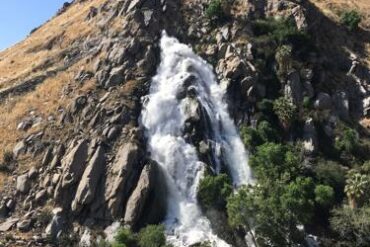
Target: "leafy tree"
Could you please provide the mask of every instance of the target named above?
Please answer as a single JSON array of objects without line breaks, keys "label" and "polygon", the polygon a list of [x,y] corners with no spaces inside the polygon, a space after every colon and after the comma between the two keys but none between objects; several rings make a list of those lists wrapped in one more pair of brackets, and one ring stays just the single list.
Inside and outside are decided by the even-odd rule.
[{"label": "leafy tree", "polygon": [[332,216],[330,220],[330,224],[332,229],[339,235],[340,240],[344,241],[345,244],[342,246],[348,246],[365,247],[370,246],[370,207],[365,207],[356,209],[352,209],[345,206],[346,207],[334,209],[332,212]]},{"label": "leafy tree", "polygon": [[295,118],[295,114],[297,109],[295,105],[286,98],[285,97],[281,97],[277,99],[274,102],[273,108],[275,113],[278,117],[280,121],[285,128],[289,128],[289,127],[294,119]]},{"label": "leafy tree", "polygon": [[258,125],[256,129],[251,127],[242,127],[241,130],[241,135],[243,142],[247,148],[251,150],[252,151],[254,151],[256,147],[264,143],[269,142],[274,142],[278,140],[278,135],[276,130],[272,128],[271,124],[269,122],[265,121],[261,121]]},{"label": "leafy tree", "polygon": [[289,181],[298,175],[301,169],[301,156],[297,151],[292,149],[291,147],[280,144],[272,143],[266,143],[256,148],[258,149],[255,154],[251,156],[250,161],[250,165],[253,169],[257,178],[259,179],[260,183],[267,181],[281,180],[285,181]]},{"label": "leafy tree", "polygon": [[366,175],[361,174],[354,171],[351,171],[348,176],[347,180],[346,181],[345,192],[348,198],[350,205],[351,209],[357,208],[359,202],[361,202],[364,198],[365,193],[368,192],[370,180],[368,176]]},{"label": "leafy tree", "polygon": [[232,193],[232,189],[231,182],[227,174],[221,174],[216,176],[205,176],[200,182],[197,195],[200,202],[206,209],[211,208],[223,209],[226,205],[226,200],[228,196]]},{"label": "leafy tree", "polygon": [[361,22],[362,17],[356,10],[352,10],[350,11],[346,11],[342,13],[341,18],[341,23],[345,25],[348,29],[352,31],[358,28],[360,22]]},{"label": "leafy tree", "polygon": [[317,185],[315,188],[315,200],[319,205],[327,208],[333,205],[335,198],[334,192],[333,188],[327,185]]}]

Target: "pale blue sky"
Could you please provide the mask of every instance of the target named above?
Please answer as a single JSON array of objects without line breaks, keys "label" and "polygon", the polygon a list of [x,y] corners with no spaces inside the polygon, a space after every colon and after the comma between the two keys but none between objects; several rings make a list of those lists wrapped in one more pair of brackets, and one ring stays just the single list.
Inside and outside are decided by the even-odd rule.
[{"label": "pale blue sky", "polygon": [[0,51],[24,39],[29,33],[33,28],[37,27],[42,24],[53,16],[56,12],[63,4],[67,0],[0,0]]}]

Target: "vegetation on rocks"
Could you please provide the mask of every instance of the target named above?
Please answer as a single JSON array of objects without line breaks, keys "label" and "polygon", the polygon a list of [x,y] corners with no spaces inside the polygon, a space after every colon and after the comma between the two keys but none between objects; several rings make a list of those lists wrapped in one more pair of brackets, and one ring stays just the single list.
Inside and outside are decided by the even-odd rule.
[{"label": "vegetation on rocks", "polygon": [[352,10],[348,11],[344,11],[341,16],[341,23],[345,25],[348,29],[352,31],[358,28],[360,21],[361,23],[362,16],[355,10]]}]

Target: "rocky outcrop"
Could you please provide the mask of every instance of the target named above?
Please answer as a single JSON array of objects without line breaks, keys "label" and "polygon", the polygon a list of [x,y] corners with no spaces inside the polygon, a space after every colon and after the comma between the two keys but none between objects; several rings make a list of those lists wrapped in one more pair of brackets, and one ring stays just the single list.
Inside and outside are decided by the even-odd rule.
[{"label": "rocky outcrop", "polygon": [[84,206],[90,204],[94,200],[96,189],[99,184],[101,177],[104,173],[106,164],[105,152],[103,147],[99,146],[95,152],[95,153],[89,162],[84,172],[78,187],[77,190],[76,195],[72,203],[71,207],[73,212],[77,213],[81,211]]},{"label": "rocky outcrop", "polygon": [[111,172],[110,177],[107,181],[107,189],[105,195],[105,199],[107,203],[107,207],[110,215],[115,218],[119,217],[123,214],[124,210],[124,206],[133,187],[134,182],[134,178],[138,176],[140,169],[140,161],[142,158],[142,151],[138,144],[133,142],[127,142],[121,147],[117,153],[118,155],[113,163]]},{"label": "rocky outcrop", "polygon": [[153,188],[154,184],[154,169],[153,164],[149,164],[144,167],[139,179],[137,185],[135,189],[131,195],[127,203],[124,218],[124,222],[131,226],[136,226],[139,222],[141,216],[142,216],[144,208],[150,193]]},{"label": "rocky outcrop", "polygon": [[64,208],[68,208],[68,206],[73,198],[74,191],[74,187],[80,180],[82,176],[85,169],[87,157],[88,149],[88,144],[86,140],[80,140],[67,154],[61,161],[63,171],[61,177],[55,190],[54,197],[56,203],[60,205]]}]

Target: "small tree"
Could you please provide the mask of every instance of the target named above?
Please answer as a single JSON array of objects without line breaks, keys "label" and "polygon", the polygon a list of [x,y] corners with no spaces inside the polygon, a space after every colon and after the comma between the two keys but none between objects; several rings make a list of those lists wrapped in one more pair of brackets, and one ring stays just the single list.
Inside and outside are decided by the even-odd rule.
[{"label": "small tree", "polygon": [[363,197],[368,190],[369,188],[369,183],[370,181],[368,176],[364,175],[361,174],[354,171],[351,171],[348,176],[347,180],[346,181],[345,192],[348,198],[350,205],[351,208],[353,209],[357,208],[358,204],[358,203]]},{"label": "small tree", "polygon": [[223,8],[223,1],[221,0],[211,0],[211,1],[208,7],[206,8],[205,13],[208,18],[212,20],[217,20],[217,21],[222,19],[226,16],[225,15]]},{"label": "small tree", "polygon": [[140,247],[165,247],[166,245],[166,239],[164,231],[165,229],[163,225],[150,225],[142,229],[138,234],[138,243]]},{"label": "small tree", "polygon": [[296,112],[297,108],[291,101],[284,97],[277,98],[274,102],[273,108],[275,113],[278,117],[280,121],[284,128],[288,129],[290,126],[295,117]]},{"label": "small tree", "polygon": [[362,18],[360,14],[355,10],[350,10],[352,11],[346,11],[342,13],[341,18],[341,23],[345,25],[348,29],[352,31],[358,28],[359,24],[360,23]]}]

